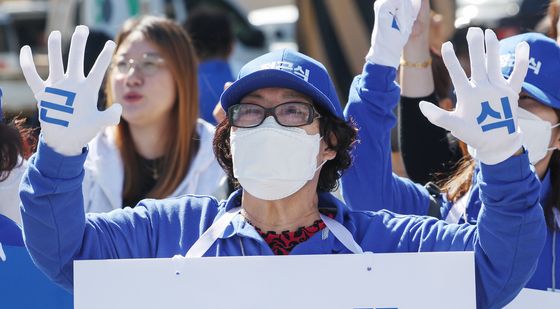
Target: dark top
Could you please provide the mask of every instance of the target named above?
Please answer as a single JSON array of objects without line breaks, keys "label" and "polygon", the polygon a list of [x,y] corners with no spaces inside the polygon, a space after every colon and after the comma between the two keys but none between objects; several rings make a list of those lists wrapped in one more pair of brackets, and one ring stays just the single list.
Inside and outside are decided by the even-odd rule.
[{"label": "dark top", "polygon": [[459,161],[462,156],[457,139],[447,132],[446,130],[432,124],[428,120],[421,112],[419,106],[420,101],[438,102],[436,95],[433,93],[427,97],[415,98],[401,97],[401,101],[399,105],[399,118],[400,122],[399,133],[400,148],[406,173],[411,180],[418,183],[425,184],[430,181],[436,181],[446,177],[453,171],[455,164]]},{"label": "dark top", "polygon": [[154,159],[151,160],[143,158],[139,156],[140,166],[140,173],[139,177],[141,181],[141,189],[136,196],[133,197],[123,198],[123,208],[128,206],[133,207],[141,200],[147,197],[147,194],[154,188],[159,177],[161,172],[161,164],[162,158]]},{"label": "dark top", "polygon": [[8,246],[24,246],[22,231],[20,227],[13,221],[7,217],[0,214],[0,244]]}]

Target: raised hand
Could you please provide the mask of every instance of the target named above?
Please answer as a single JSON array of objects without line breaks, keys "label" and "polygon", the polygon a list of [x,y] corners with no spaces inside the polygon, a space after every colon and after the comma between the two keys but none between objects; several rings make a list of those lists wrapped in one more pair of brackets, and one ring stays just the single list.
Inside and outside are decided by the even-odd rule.
[{"label": "raised hand", "polygon": [[434,124],[448,130],[455,136],[470,146],[472,156],[484,163],[492,165],[502,162],[518,151],[522,145],[520,132],[517,126],[518,95],[527,71],[529,54],[529,46],[526,42],[521,43],[516,47],[515,66],[510,78],[506,80],[501,73],[499,51],[499,42],[493,30],[488,30],[484,33],[480,28],[470,28],[467,35],[471,69],[471,79],[469,80],[461,67],[450,42],[446,42],[442,47],[442,55],[456,91],[457,99],[457,105],[455,110],[450,112],[442,110],[433,104],[426,102],[421,102],[420,107],[423,114]]},{"label": "raised hand", "polygon": [[59,31],[53,31],[50,35],[48,41],[49,76],[44,82],[37,73],[30,47],[26,45],[20,50],[20,65],[27,82],[33,92],[38,104],[41,133],[45,142],[58,153],[69,156],[80,154],[84,146],[104,127],[119,124],[122,107],[118,104],[114,104],[106,110],[101,112],[97,109],[98,92],[115,48],[115,43],[111,41],[107,42],[87,77],[84,76],[84,53],[89,30],[86,26],[77,26],[71,40],[67,70],[64,74],[61,47],[61,35]]},{"label": "raised hand", "polygon": [[412,30],[412,27],[418,15],[421,4],[421,0],[378,0],[374,2],[375,20],[371,38],[371,47],[366,57],[366,60],[373,63],[397,68],[399,64],[402,50],[407,41]]},{"label": "raised hand", "polygon": [[431,15],[430,0],[421,0],[421,5],[419,9],[418,14],[413,24],[409,38],[409,41],[413,39],[413,38],[422,37],[429,40],[430,27],[431,19],[432,19]]}]

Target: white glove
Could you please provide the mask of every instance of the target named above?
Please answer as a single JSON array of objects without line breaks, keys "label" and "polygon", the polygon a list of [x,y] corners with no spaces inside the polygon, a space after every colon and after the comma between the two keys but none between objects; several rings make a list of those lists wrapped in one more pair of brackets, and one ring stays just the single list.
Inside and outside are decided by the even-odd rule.
[{"label": "white glove", "polygon": [[85,47],[89,31],[86,26],[77,26],[72,37],[66,74],[64,72],[61,49],[61,35],[59,31],[53,31],[50,35],[48,41],[49,76],[44,82],[36,72],[30,47],[26,46],[22,47],[20,54],[20,64],[27,82],[33,92],[38,104],[41,132],[46,143],[58,153],[68,156],[81,154],[84,146],[104,127],[119,124],[122,107],[118,104],[114,104],[103,112],[98,111],[97,106],[98,92],[115,48],[115,43],[109,40],[106,44],[86,79],[83,72]]},{"label": "white glove", "polygon": [[420,108],[423,114],[434,124],[448,130],[455,136],[473,148],[475,158],[486,164],[492,165],[504,161],[521,148],[521,133],[517,126],[518,95],[528,68],[529,46],[525,41],[517,45],[515,57],[515,67],[510,77],[507,81],[501,73],[499,53],[499,42],[494,32],[487,29],[485,35],[480,28],[470,28],[467,35],[471,68],[471,80],[467,78],[456,57],[451,42],[446,42],[442,47],[442,56],[456,90],[457,100],[457,105],[455,110],[451,112],[445,111],[430,103],[424,101],[420,103]]},{"label": "white glove", "polygon": [[399,66],[402,50],[408,40],[409,36],[412,31],[412,27],[418,15],[421,4],[421,0],[378,0],[374,2],[375,19],[371,39],[371,46],[366,58],[368,62],[397,68]]}]

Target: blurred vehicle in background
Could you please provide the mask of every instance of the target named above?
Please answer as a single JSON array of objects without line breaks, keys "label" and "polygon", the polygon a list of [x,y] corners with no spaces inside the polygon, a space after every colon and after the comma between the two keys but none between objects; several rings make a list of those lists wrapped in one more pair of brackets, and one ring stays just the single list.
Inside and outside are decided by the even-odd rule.
[{"label": "blurred vehicle in background", "polygon": [[[0,2],[0,86],[4,91],[5,112],[9,114],[35,114],[35,100],[24,79],[19,66],[19,50],[24,45],[30,45],[33,51],[34,59],[40,75],[45,79],[48,72],[48,63],[46,55],[46,38],[51,30],[60,30],[63,35],[63,53],[67,46],[75,25],[82,24],[89,26],[92,31],[102,31],[110,37],[114,36],[124,21],[130,17],[143,14],[165,16],[183,22],[187,17],[187,12],[201,5],[223,10],[229,14],[232,20],[237,41],[232,58],[232,68],[235,74],[242,64],[268,51],[271,40],[282,35],[277,36],[266,34],[260,28],[264,24],[256,25],[248,21],[247,14],[238,4],[244,0],[82,0],[14,0]],[[286,31],[292,38],[294,30]],[[271,5],[276,1],[270,0]]]},{"label": "blurred vehicle in background", "polygon": [[299,13],[298,8],[294,5],[284,5],[282,6],[276,6],[253,10],[248,15],[249,22],[260,29],[264,32],[266,44],[270,52],[271,51],[286,48],[297,50],[298,48],[296,41],[296,23],[299,17]]},{"label": "blurred vehicle in background", "polygon": [[159,16],[166,16],[175,20],[182,24],[186,19],[187,11],[184,0],[134,0],[130,1],[116,0],[77,0],[78,20],[92,29],[105,32],[112,37],[119,31],[124,21],[130,17],[149,14]]},{"label": "blurred vehicle in background", "polygon": [[33,94],[29,89],[23,77],[19,64],[19,51],[22,46],[26,45],[30,45],[33,50],[35,64],[37,65],[39,74],[45,78],[48,71],[48,65],[46,53],[45,27],[47,18],[48,7],[47,2],[37,1],[10,1],[8,2],[0,2],[0,86],[3,90],[4,98],[4,111],[12,114],[23,113],[35,109],[35,100]]},{"label": "blurred vehicle in background", "polygon": [[517,15],[519,13],[522,0],[456,0],[457,4],[455,27],[460,28],[470,24],[476,24],[485,25],[488,27],[493,27],[497,26],[499,21],[504,18],[510,18]]},{"label": "blurred vehicle in background", "polygon": [[231,57],[230,64],[233,72],[237,72],[245,63],[269,51],[287,48],[298,50],[298,46],[296,40],[296,24],[299,17],[299,13],[297,7],[292,4],[288,4],[255,9],[248,12],[247,19],[251,26],[263,33],[261,38],[262,42],[257,48],[248,46],[244,44],[237,44]]},{"label": "blurred vehicle in background", "polygon": [[[236,74],[242,65],[256,57],[268,51],[264,33],[259,27],[249,22],[246,12],[239,5],[240,0],[130,0],[126,1],[120,0],[73,0],[78,2],[77,7],[79,14],[78,18],[83,24],[87,25],[92,29],[104,31],[111,37],[115,35],[124,21],[130,17],[145,14],[164,16],[171,18],[181,23],[185,21],[189,12],[199,6],[203,6],[227,12],[232,22],[233,30],[236,37],[236,42],[233,53],[230,59],[232,71]],[[73,29],[75,23],[70,27]]]},{"label": "blurred vehicle in background", "polygon": [[500,39],[524,32],[530,31],[534,30],[536,26],[546,14],[549,2],[549,0],[456,0],[457,6],[455,25],[457,29],[473,25],[489,28],[493,28]]}]

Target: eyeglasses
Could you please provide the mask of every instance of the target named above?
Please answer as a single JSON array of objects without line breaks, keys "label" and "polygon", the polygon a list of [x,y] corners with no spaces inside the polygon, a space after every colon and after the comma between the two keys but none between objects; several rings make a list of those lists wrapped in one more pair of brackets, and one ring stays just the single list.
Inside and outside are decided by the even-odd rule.
[{"label": "eyeglasses", "polygon": [[113,68],[116,69],[118,73],[123,74],[129,74],[131,69],[138,70],[144,75],[149,76],[155,74],[163,63],[166,61],[159,56],[151,54],[144,54],[140,60],[128,59],[120,59],[113,63]]},{"label": "eyeglasses", "polygon": [[288,102],[276,106],[272,108],[265,108],[257,104],[245,103],[237,104],[233,105],[228,108],[228,120],[232,126],[243,128],[251,128],[256,127],[263,123],[268,116],[273,116],[277,123],[286,127],[297,127],[311,124],[315,118],[320,118],[320,116],[311,104],[300,102]]}]

